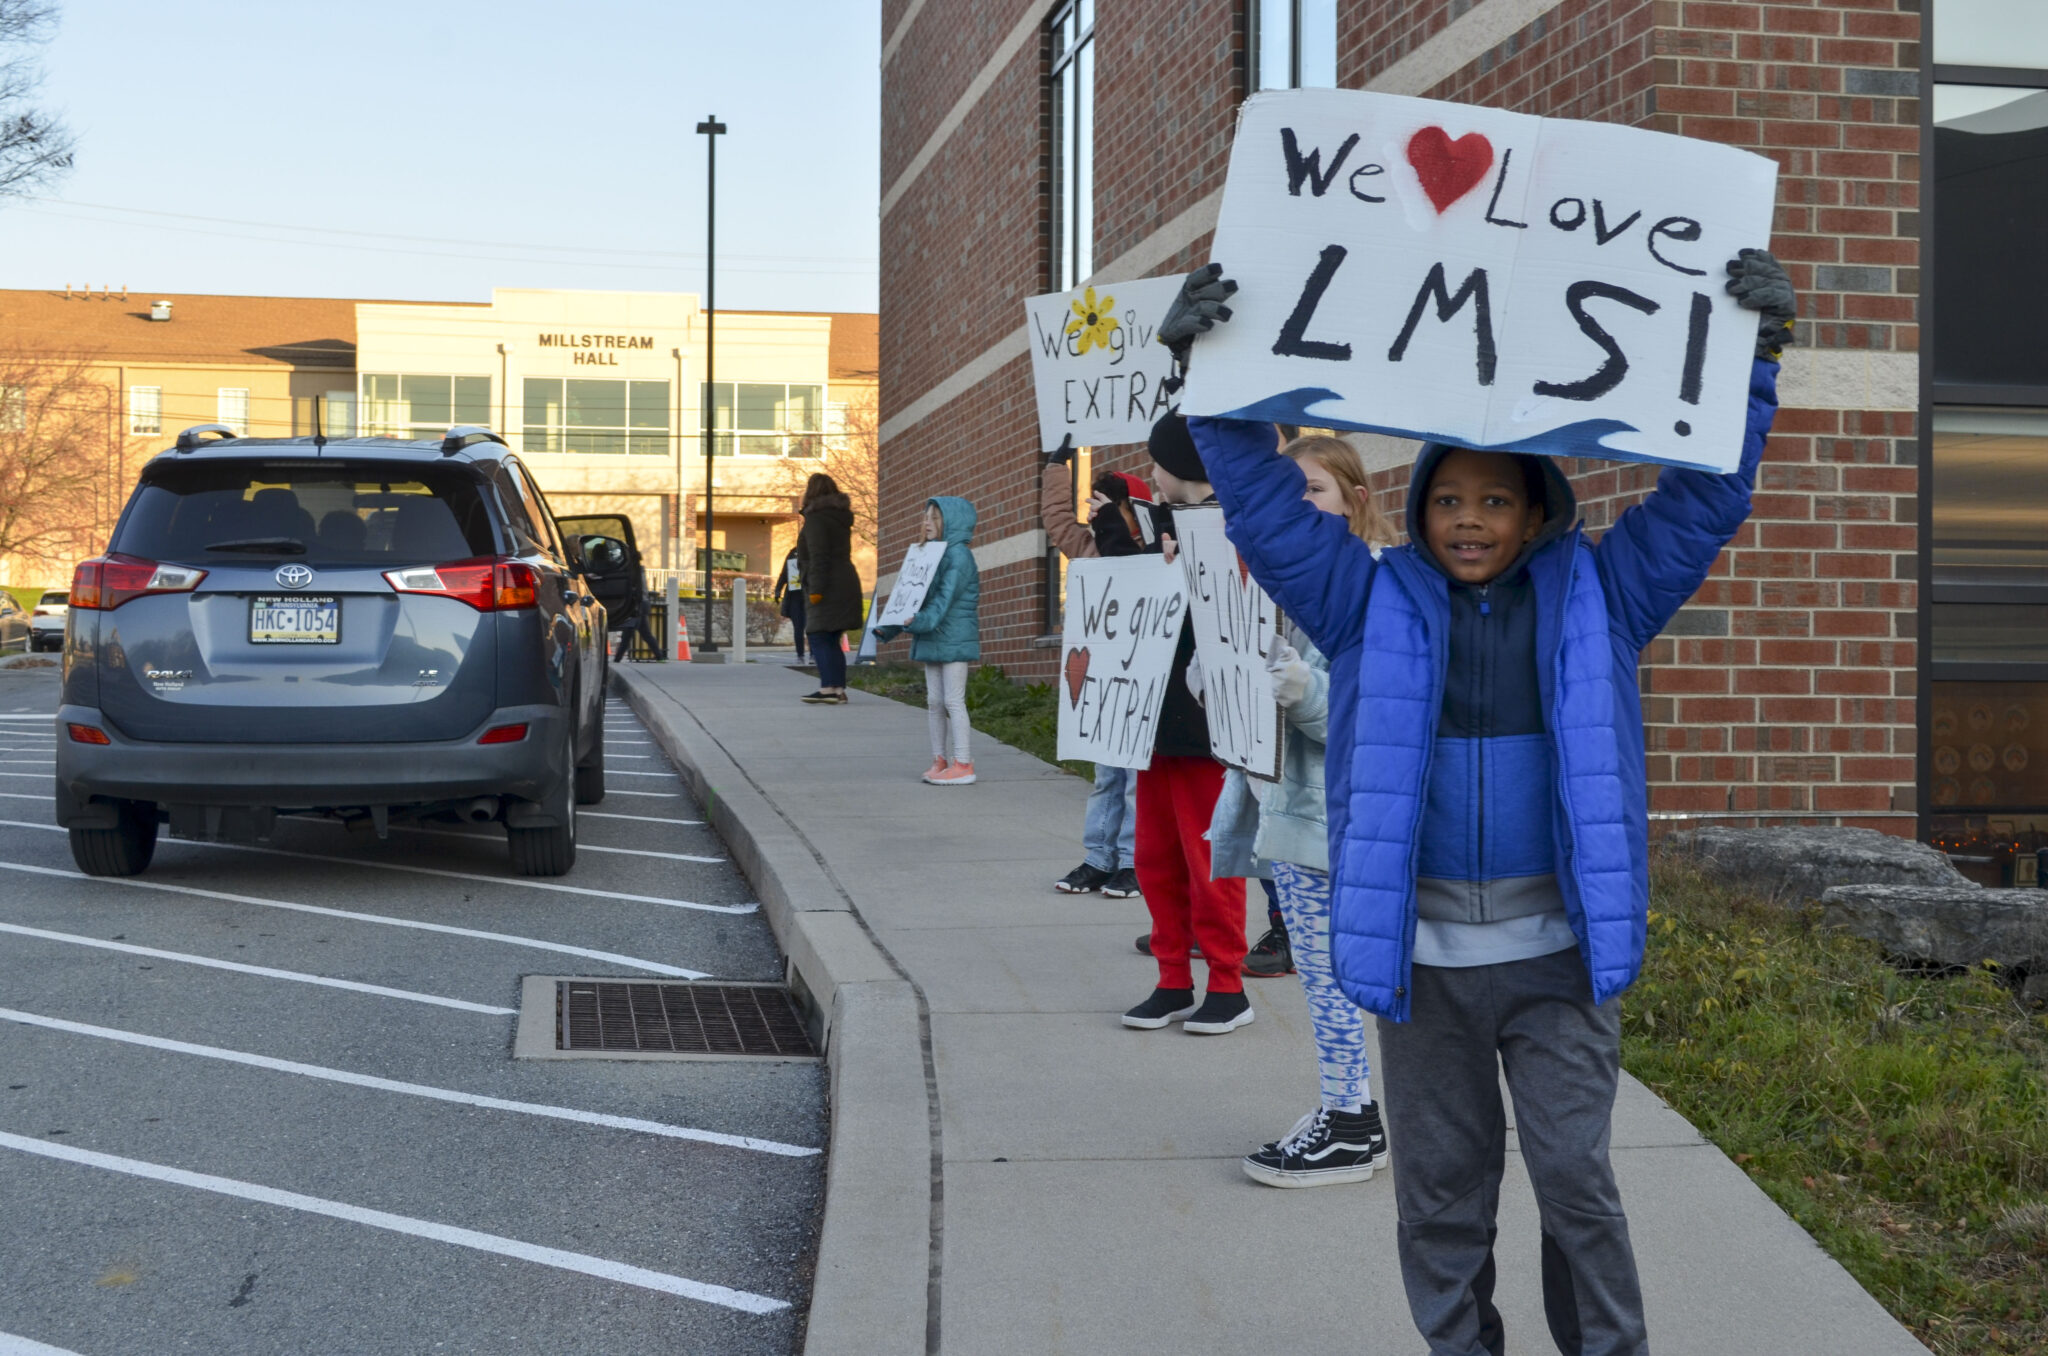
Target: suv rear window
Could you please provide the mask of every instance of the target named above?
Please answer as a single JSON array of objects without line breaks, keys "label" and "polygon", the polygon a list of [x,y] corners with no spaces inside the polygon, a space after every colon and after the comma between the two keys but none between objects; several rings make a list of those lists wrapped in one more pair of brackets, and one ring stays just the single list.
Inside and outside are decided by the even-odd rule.
[{"label": "suv rear window", "polygon": [[62,605],[68,605],[68,592],[57,591],[44,593],[38,601],[38,606]]},{"label": "suv rear window", "polygon": [[433,563],[492,554],[496,548],[482,484],[469,472],[455,466],[211,461],[153,467],[146,473],[111,549],[147,559],[173,561],[298,558],[330,564]]}]

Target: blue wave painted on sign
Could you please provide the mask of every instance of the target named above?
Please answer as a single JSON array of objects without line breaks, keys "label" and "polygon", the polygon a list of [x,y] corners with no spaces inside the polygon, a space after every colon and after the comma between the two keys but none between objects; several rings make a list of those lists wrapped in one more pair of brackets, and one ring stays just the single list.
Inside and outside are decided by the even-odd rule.
[{"label": "blue wave painted on sign", "polygon": [[1388,426],[1332,417],[1313,409],[1320,402],[1342,400],[1340,394],[1325,388],[1299,388],[1270,396],[1220,417],[1291,424],[1306,424],[1472,447],[1476,450],[1525,452],[1553,456],[1588,457],[1679,466],[1715,474],[1722,473],[1716,467],[1665,456],[1654,456],[1608,446],[1604,440],[1611,436],[1639,432],[1634,426],[1612,419],[1592,419],[1572,423],[1523,438],[1496,444],[1475,444],[1454,436],[1434,431]]}]

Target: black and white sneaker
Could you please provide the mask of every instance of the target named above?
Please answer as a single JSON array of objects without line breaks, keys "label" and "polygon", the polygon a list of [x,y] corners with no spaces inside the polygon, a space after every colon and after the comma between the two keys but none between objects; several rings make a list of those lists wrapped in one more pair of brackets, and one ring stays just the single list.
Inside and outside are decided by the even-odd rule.
[{"label": "black and white sneaker", "polygon": [[1242,975],[1261,978],[1284,976],[1296,973],[1289,938],[1283,927],[1273,927],[1250,949],[1241,967]]},{"label": "black and white sneaker", "polygon": [[1054,883],[1055,890],[1062,893],[1079,894],[1092,893],[1114,879],[1114,873],[1098,868],[1085,861]]},{"label": "black and white sneaker", "polygon": [[1122,1022],[1129,1027],[1141,1029],[1160,1029],[1175,1021],[1197,1011],[1192,989],[1155,989],[1149,998],[1123,1015]]},{"label": "black and white sneaker", "polygon": [[1126,898],[1138,896],[1141,892],[1134,868],[1124,867],[1111,874],[1101,887],[1101,891],[1107,898]]},{"label": "black and white sneaker", "polygon": [[1212,992],[1207,994],[1201,1007],[1184,1021],[1184,1030],[1191,1034],[1202,1035],[1214,1035],[1225,1034],[1254,1021],[1254,1015],[1246,995],[1241,992]]},{"label": "black and white sneaker", "polygon": [[1303,1118],[1283,1140],[1271,1143],[1242,1160],[1243,1170],[1257,1182],[1281,1188],[1302,1188],[1369,1180],[1376,1169],[1385,1165],[1389,1150],[1376,1103],[1368,1103],[1358,1112],[1330,1111],[1321,1107]]}]

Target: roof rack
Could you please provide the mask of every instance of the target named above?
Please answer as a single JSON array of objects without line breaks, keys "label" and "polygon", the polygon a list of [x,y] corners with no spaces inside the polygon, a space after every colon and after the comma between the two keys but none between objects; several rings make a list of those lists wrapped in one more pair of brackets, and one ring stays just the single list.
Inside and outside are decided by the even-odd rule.
[{"label": "roof rack", "polygon": [[195,450],[202,445],[202,435],[213,434],[224,440],[236,439],[243,436],[231,427],[219,424],[207,424],[185,428],[176,437],[175,451],[180,454]]},{"label": "roof rack", "polygon": [[481,425],[456,425],[449,428],[441,443],[441,455],[445,457],[452,456],[477,443],[489,442],[509,447],[504,438]]}]

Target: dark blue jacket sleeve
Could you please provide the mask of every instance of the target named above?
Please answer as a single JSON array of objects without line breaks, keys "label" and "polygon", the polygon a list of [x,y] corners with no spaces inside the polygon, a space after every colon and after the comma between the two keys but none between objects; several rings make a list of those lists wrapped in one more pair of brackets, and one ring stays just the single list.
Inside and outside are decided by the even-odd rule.
[{"label": "dark blue jacket sleeve", "polygon": [[1277,455],[1278,431],[1272,423],[1192,417],[1188,425],[1225,515],[1227,534],[1260,585],[1325,655],[1334,655],[1360,642],[1368,588],[1376,564],[1368,544],[1350,532],[1346,518],[1321,511],[1303,499],[1306,483],[1298,464]]},{"label": "dark blue jacket sleeve", "polygon": [[1654,638],[1704,581],[1720,550],[1736,533],[1749,513],[1758,464],[1777,409],[1775,382],[1780,364],[1757,358],[1752,367],[1744,442],[1738,470],[1725,475],[1674,467],[1663,468],[1655,491],[1639,504],[1625,511],[1594,549],[1610,615],[1617,629],[1638,650]]}]

